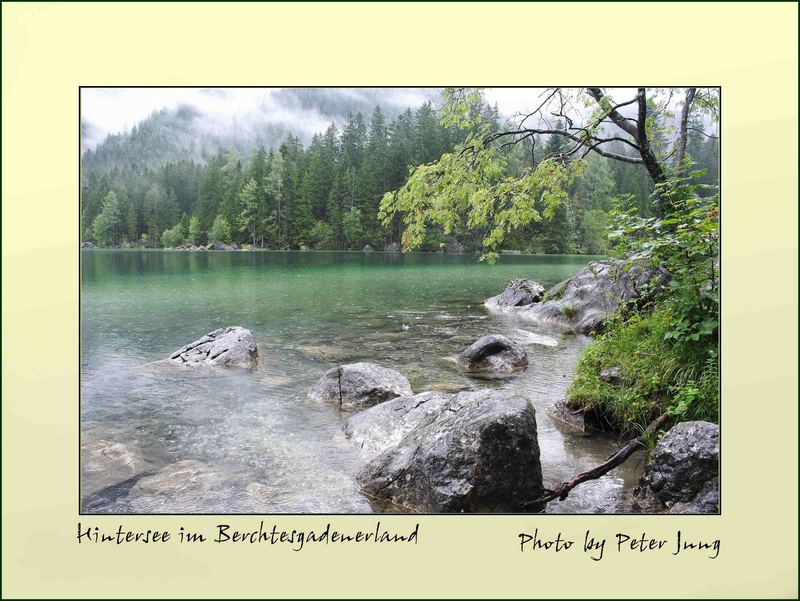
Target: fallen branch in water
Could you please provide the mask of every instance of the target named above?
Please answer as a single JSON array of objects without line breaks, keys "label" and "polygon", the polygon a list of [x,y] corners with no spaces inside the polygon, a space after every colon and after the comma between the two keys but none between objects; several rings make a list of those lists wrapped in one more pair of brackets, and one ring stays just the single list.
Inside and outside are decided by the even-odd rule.
[{"label": "fallen branch in water", "polygon": [[562,483],[551,490],[546,490],[546,494],[534,500],[523,503],[522,508],[537,507],[542,507],[547,503],[556,499],[565,500],[572,489],[584,482],[596,479],[604,475],[627,460],[634,452],[645,446],[645,436],[654,434],[657,430],[667,422],[668,418],[667,414],[662,414],[648,426],[645,433],[635,438],[608,458],[605,462],[577,475],[572,479]]}]

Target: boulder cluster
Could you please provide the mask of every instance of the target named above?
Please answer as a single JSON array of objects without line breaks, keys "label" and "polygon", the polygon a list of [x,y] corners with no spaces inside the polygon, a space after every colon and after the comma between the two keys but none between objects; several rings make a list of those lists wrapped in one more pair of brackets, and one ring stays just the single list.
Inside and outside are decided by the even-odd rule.
[{"label": "boulder cluster", "polygon": [[669,279],[669,274],[663,268],[613,259],[606,259],[589,263],[576,274],[545,292],[542,285],[532,280],[512,280],[502,293],[486,300],[485,305],[490,311],[513,313],[532,321],[551,324],[575,333],[591,333],[601,331],[606,320],[622,306],[639,302],[656,289],[665,285]]}]

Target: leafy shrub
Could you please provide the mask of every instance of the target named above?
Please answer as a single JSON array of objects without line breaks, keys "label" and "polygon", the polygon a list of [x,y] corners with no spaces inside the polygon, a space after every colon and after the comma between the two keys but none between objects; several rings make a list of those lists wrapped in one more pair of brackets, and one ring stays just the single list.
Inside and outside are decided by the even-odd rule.
[{"label": "leafy shrub", "polygon": [[[687,184],[695,173],[686,180],[674,181],[658,190],[668,197],[672,210],[666,217],[642,218],[630,213],[615,213],[615,224],[610,235],[616,254],[630,261],[642,261],[665,268],[673,276],[666,289],[657,294],[651,304],[638,310],[628,308],[606,324],[606,333],[591,343],[578,362],[578,374],[568,393],[569,404],[573,407],[598,410],[614,428],[631,435],[664,411],[676,421],[699,419],[717,421],[719,410],[718,335],[719,331],[719,224],[717,195],[699,197],[696,186]],[[603,368],[620,365],[623,374],[620,382],[612,384],[600,380],[599,375]]]}]

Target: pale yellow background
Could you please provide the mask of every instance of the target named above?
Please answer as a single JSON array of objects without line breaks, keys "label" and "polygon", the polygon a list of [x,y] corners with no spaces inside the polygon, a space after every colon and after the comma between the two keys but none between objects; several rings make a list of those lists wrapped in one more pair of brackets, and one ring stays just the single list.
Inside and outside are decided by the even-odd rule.
[{"label": "pale yellow background", "polygon": [[[793,4],[386,4],[224,4],[7,4],[3,4],[2,139],[3,359],[2,587],[3,597],[181,596],[185,597],[414,596],[485,597],[797,596],[797,130],[797,6]],[[723,89],[723,513],[722,517],[448,516],[423,518],[418,547],[366,545],[311,547],[301,553],[267,545],[127,547],[77,545],[78,297],[78,85],[149,85],[536,85],[721,85]],[[619,530],[673,538],[677,527],[695,536],[723,538],[719,559],[615,554],[596,564],[579,554],[519,553],[516,533],[534,528],[580,538],[585,528],[610,537]],[[210,529],[218,517],[83,517],[82,522],[106,526]],[[321,527],[326,517],[276,517],[282,528]],[[334,517],[338,528],[374,527],[374,517]],[[415,517],[382,517],[383,522],[400,531],[413,524]],[[241,528],[258,523],[255,517],[225,518]]]}]

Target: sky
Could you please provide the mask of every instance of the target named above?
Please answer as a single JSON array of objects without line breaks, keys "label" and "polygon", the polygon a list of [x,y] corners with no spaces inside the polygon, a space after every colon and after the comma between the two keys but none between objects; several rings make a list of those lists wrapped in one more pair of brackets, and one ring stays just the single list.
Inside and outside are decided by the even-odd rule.
[{"label": "sky", "polygon": [[[235,120],[247,122],[257,117],[259,122],[289,122],[295,132],[311,135],[326,128],[331,119],[318,113],[287,108],[274,100],[273,93],[280,88],[83,88],[81,92],[81,117],[83,125],[83,148],[93,148],[109,134],[125,132],[156,110],[167,108],[173,109],[181,105],[191,105],[218,124],[228,124]],[[500,113],[508,117],[530,108],[545,88],[485,88],[483,97],[491,104],[497,103]],[[395,88],[382,90],[382,104],[414,108],[427,99],[418,88]],[[612,90],[617,101],[632,96],[632,89]],[[358,89],[345,89],[357,97],[362,91]]]}]

